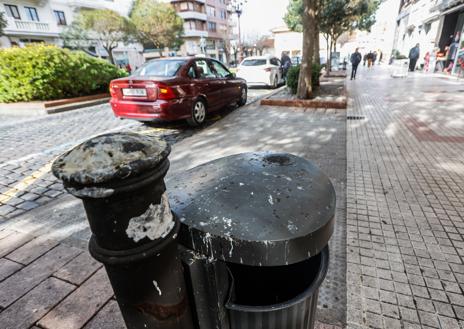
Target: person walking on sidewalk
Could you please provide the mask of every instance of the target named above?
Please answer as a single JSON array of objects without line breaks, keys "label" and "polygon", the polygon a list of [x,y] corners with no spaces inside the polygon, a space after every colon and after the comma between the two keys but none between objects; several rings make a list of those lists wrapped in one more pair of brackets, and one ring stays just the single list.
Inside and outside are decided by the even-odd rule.
[{"label": "person walking on sidewalk", "polygon": [[288,71],[292,65],[292,63],[290,57],[289,57],[287,52],[282,52],[281,57],[281,62],[282,76],[284,80],[286,80]]},{"label": "person walking on sidewalk", "polygon": [[362,59],[362,56],[359,51],[359,48],[356,48],[355,52],[352,54],[350,60],[352,65],[351,80],[356,79],[356,75],[358,66]]},{"label": "person walking on sidewalk", "polygon": [[416,67],[417,61],[419,58],[420,54],[419,43],[417,43],[415,47],[411,48],[411,49],[408,56],[410,61],[409,64],[409,71],[414,72]]}]

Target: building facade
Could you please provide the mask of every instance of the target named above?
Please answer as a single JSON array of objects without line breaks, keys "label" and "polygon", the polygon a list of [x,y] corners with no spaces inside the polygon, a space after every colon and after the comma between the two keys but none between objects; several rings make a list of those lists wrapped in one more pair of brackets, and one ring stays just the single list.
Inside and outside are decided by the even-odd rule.
[{"label": "building facade", "polygon": [[168,0],[173,5],[177,12],[184,20],[184,43],[179,52],[182,55],[193,55],[204,54],[220,60],[227,63],[231,58],[229,51],[231,39],[235,37],[233,31],[235,25],[232,19],[231,12],[228,10],[229,0]]},{"label": "building facade", "polygon": [[[5,36],[0,37],[0,47],[24,46],[30,43],[44,42],[50,44],[63,45],[60,35],[67,26],[71,24],[80,9],[112,9],[124,16],[128,16],[134,0],[0,0],[0,11],[5,13],[8,25],[5,30]],[[231,59],[230,49],[231,39],[236,37],[233,31],[235,26],[231,13],[228,9],[229,0],[162,0],[171,3],[178,13],[184,20],[184,43],[179,50],[164,49],[163,54],[178,55],[190,55],[205,54],[211,57],[227,62]],[[147,59],[156,58],[161,55],[157,49],[145,49],[139,44],[121,44],[112,52],[116,64],[123,65],[130,64],[132,68],[138,67]],[[98,57],[106,58],[109,54],[100,46],[96,43],[93,51]]]},{"label": "building facade", "polygon": [[462,37],[464,25],[464,0],[402,0],[400,6],[400,11],[396,21],[397,25],[394,45],[394,49],[398,50],[403,55],[407,56],[411,48],[417,44],[420,46],[421,54],[419,63],[424,64],[428,60],[424,58],[427,53],[437,53],[436,67],[434,65],[434,71],[443,71],[453,74],[463,74],[459,68],[459,61],[464,61],[464,38]]},{"label": "building facade", "polygon": [[[0,0],[0,11],[4,12],[7,20],[7,25],[4,36],[0,38],[0,47],[23,46],[32,43],[44,43],[62,46],[62,40],[60,36],[64,29],[72,23],[76,15],[80,9],[111,9],[116,11],[122,15],[127,16],[132,5],[132,0]],[[113,52],[113,54],[116,64],[123,65],[129,64],[134,68],[140,66],[144,61],[142,54],[143,48],[137,44],[120,44]],[[108,56],[107,52],[96,43],[93,48],[95,55],[104,58]]]}]

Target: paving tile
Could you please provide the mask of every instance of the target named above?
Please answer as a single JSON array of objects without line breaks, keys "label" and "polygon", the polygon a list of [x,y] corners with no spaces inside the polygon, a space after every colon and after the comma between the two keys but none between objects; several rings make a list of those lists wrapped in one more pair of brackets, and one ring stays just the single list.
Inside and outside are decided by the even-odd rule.
[{"label": "paving tile", "polygon": [[19,270],[23,267],[22,265],[4,258],[0,258],[0,281],[4,280],[6,278]]},{"label": "paving tile", "polygon": [[92,258],[88,252],[84,252],[53,274],[56,277],[74,284],[79,285],[87,279],[91,275],[99,269],[103,265]]},{"label": "paving tile", "polygon": [[82,252],[81,250],[63,245],[59,245],[35,261],[6,279],[0,283],[0,307],[5,308],[32,289],[38,284],[79,254]]},{"label": "paving tile", "polygon": [[116,301],[110,300],[92,319],[83,329],[126,329],[126,327],[120,311]]},{"label": "paving tile", "polygon": [[112,296],[113,292],[108,280],[104,269],[101,269],[90,278],[39,321],[38,325],[46,329],[79,329],[89,321],[93,316]]},{"label": "paving tile", "polygon": [[0,313],[0,323],[3,329],[19,329],[28,328],[32,325],[63,299],[67,295],[73,290],[75,289],[75,286],[60,280],[53,278],[48,278],[6,309]]},{"label": "paving tile", "polygon": [[59,243],[56,241],[50,240],[39,237],[37,237],[5,256],[7,258],[16,262],[27,265],[57,245]]},{"label": "paving tile", "polygon": [[33,239],[33,236],[31,235],[26,234],[18,232],[13,232],[7,236],[2,239],[0,239],[0,257],[2,257],[6,255],[17,248],[23,245],[32,239]]}]

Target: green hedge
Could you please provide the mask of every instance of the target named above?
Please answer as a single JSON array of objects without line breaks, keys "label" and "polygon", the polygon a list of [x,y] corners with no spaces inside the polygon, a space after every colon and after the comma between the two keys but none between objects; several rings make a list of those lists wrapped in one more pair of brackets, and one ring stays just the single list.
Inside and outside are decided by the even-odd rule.
[{"label": "green hedge", "polygon": [[[300,65],[296,65],[298,66],[292,66],[289,70],[287,74],[287,85],[290,89],[293,94],[296,94],[298,86],[298,82],[300,70]],[[320,85],[319,81],[320,77],[320,73],[322,68],[321,65],[314,63],[312,66],[312,87],[314,88]]]},{"label": "green hedge", "polygon": [[105,60],[94,58],[80,51],[72,51],[48,45],[33,45],[23,48],[14,47],[0,50],[0,102],[12,102],[38,100],[48,100],[90,95],[108,91],[108,85],[112,79],[125,76],[125,71],[119,69]]}]

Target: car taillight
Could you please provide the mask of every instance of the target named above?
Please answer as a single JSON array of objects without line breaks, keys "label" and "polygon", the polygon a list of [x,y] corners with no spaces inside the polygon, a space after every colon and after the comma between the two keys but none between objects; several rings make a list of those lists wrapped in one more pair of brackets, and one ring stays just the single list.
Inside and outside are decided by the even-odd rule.
[{"label": "car taillight", "polygon": [[264,68],[264,71],[267,72],[271,72],[272,69],[270,68]]},{"label": "car taillight", "polygon": [[171,87],[163,85],[159,84],[161,85],[158,85],[158,99],[166,100],[175,99],[176,97],[176,95],[174,91]]},{"label": "car taillight", "polygon": [[110,83],[109,92],[110,90],[110,94],[113,98],[114,97],[117,95],[117,91],[119,88],[119,86],[113,83]]}]

